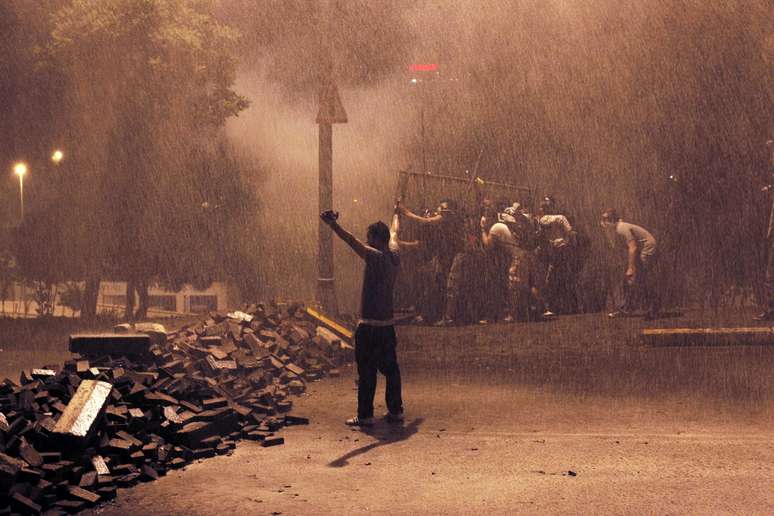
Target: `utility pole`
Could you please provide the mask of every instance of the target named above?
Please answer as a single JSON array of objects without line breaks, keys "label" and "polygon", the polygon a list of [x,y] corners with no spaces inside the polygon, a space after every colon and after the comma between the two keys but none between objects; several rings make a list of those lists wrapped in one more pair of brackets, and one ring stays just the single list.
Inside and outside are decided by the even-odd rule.
[{"label": "utility pole", "polygon": [[[319,108],[316,120],[319,130],[319,212],[333,209],[333,170],[332,125],[336,123],[347,123],[347,116],[340,99],[333,75],[333,53],[330,41],[332,22],[331,3],[326,3],[325,10],[326,23],[323,29],[323,56],[327,61],[321,74],[321,83],[319,99]],[[321,220],[318,227],[319,242],[317,299],[320,303],[324,312],[333,315],[338,314],[338,309],[335,291],[333,256],[333,234]]]}]

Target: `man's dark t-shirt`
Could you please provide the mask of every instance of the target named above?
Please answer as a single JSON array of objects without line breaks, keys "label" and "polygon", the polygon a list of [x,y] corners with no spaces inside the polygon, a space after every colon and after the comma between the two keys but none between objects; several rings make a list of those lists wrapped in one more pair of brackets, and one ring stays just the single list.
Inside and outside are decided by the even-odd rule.
[{"label": "man's dark t-shirt", "polygon": [[459,213],[450,210],[441,212],[442,219],[439,227],[433,229],[437,237],[437,252],[440,257],[453,257],[464,250],[465,246],[465,227],[464,220]]},{"label": "man's dark t-shirt", "polygon": [[393,291],[400,264],[400,260],[396,247],[383,252],[368,246],[365,261],[365,267],[361,299],[361,317],[368,320],[387,321],[393,319]]}]

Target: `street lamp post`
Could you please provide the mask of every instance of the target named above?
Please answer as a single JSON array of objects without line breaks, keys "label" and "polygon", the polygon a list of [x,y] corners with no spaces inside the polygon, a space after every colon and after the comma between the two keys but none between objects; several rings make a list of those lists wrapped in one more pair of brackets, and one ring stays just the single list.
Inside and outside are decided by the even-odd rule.
[{"label": "street lamp post", "polygon": [[14,165],[14,173],[19,177],[20,195],[20,221],[23,222],[24,216],[24,204],[23,185],[23,181],[24,177],[28,170],[28,168],[26,164],[22,162],[19,162]]}]

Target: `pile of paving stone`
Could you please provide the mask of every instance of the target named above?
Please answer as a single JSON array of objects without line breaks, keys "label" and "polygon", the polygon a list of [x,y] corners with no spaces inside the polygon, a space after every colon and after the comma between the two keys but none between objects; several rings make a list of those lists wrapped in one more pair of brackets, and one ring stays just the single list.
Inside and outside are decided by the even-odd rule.
[{"label": "pile of paving stone", "polygon": [[0,514],[73,512],[114,497],[118,488],[156,479],[195,460],[230,453],[239,439],[259,440],[266,447],[285,443],[275,432],[286,425],[307,424],[308,419],[289,414],[292,408],[291,396],[304,392],[307,382],[338,373],[338,368],[351,359],[352,346],[298,308],[254,305],[236,313],[210,315],[208,319],[168,334],[160,324],[120,325],[112,335],[71,335],[70,350],[79,355],[62,366],[21,372],[19,384],[7,379],[0,384]]}]

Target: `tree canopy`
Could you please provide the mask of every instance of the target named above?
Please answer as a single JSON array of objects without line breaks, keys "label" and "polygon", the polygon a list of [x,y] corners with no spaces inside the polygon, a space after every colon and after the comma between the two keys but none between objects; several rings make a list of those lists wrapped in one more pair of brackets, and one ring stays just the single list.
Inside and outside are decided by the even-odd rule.
[{"label": "tree canopy", "polygon": [[[249,101],[235,91],[237,32],[212,17],[211,2],[196,0],[73,0],[54,2],[32,45],[32,69],[51,108],[29,132],[66,147],[66,159],[58,166],[41,166],[50,176],[39,184],[32,215],[23,222],[29,230],[17,232],[25,241],[19,249],[35,249],[37,253],[59,258],[44,262],[70,279],[110,278],[145,282],[161,281],[174,286],[190,281],[202,285],[227,276],[233,242],[226,241],[227,227],[258,206],[242,166],[229,156],[222,130],[225,121],[248,107]],[[31,23],[33,12],[20,8],[15,11],[18,24]],[[219,205],[218,229],[206,230],[214,221],[208,206]],[[62,238],[44,239],[45,219]],[[13,100],[22,101],[26,93],[17,91]]]}]

